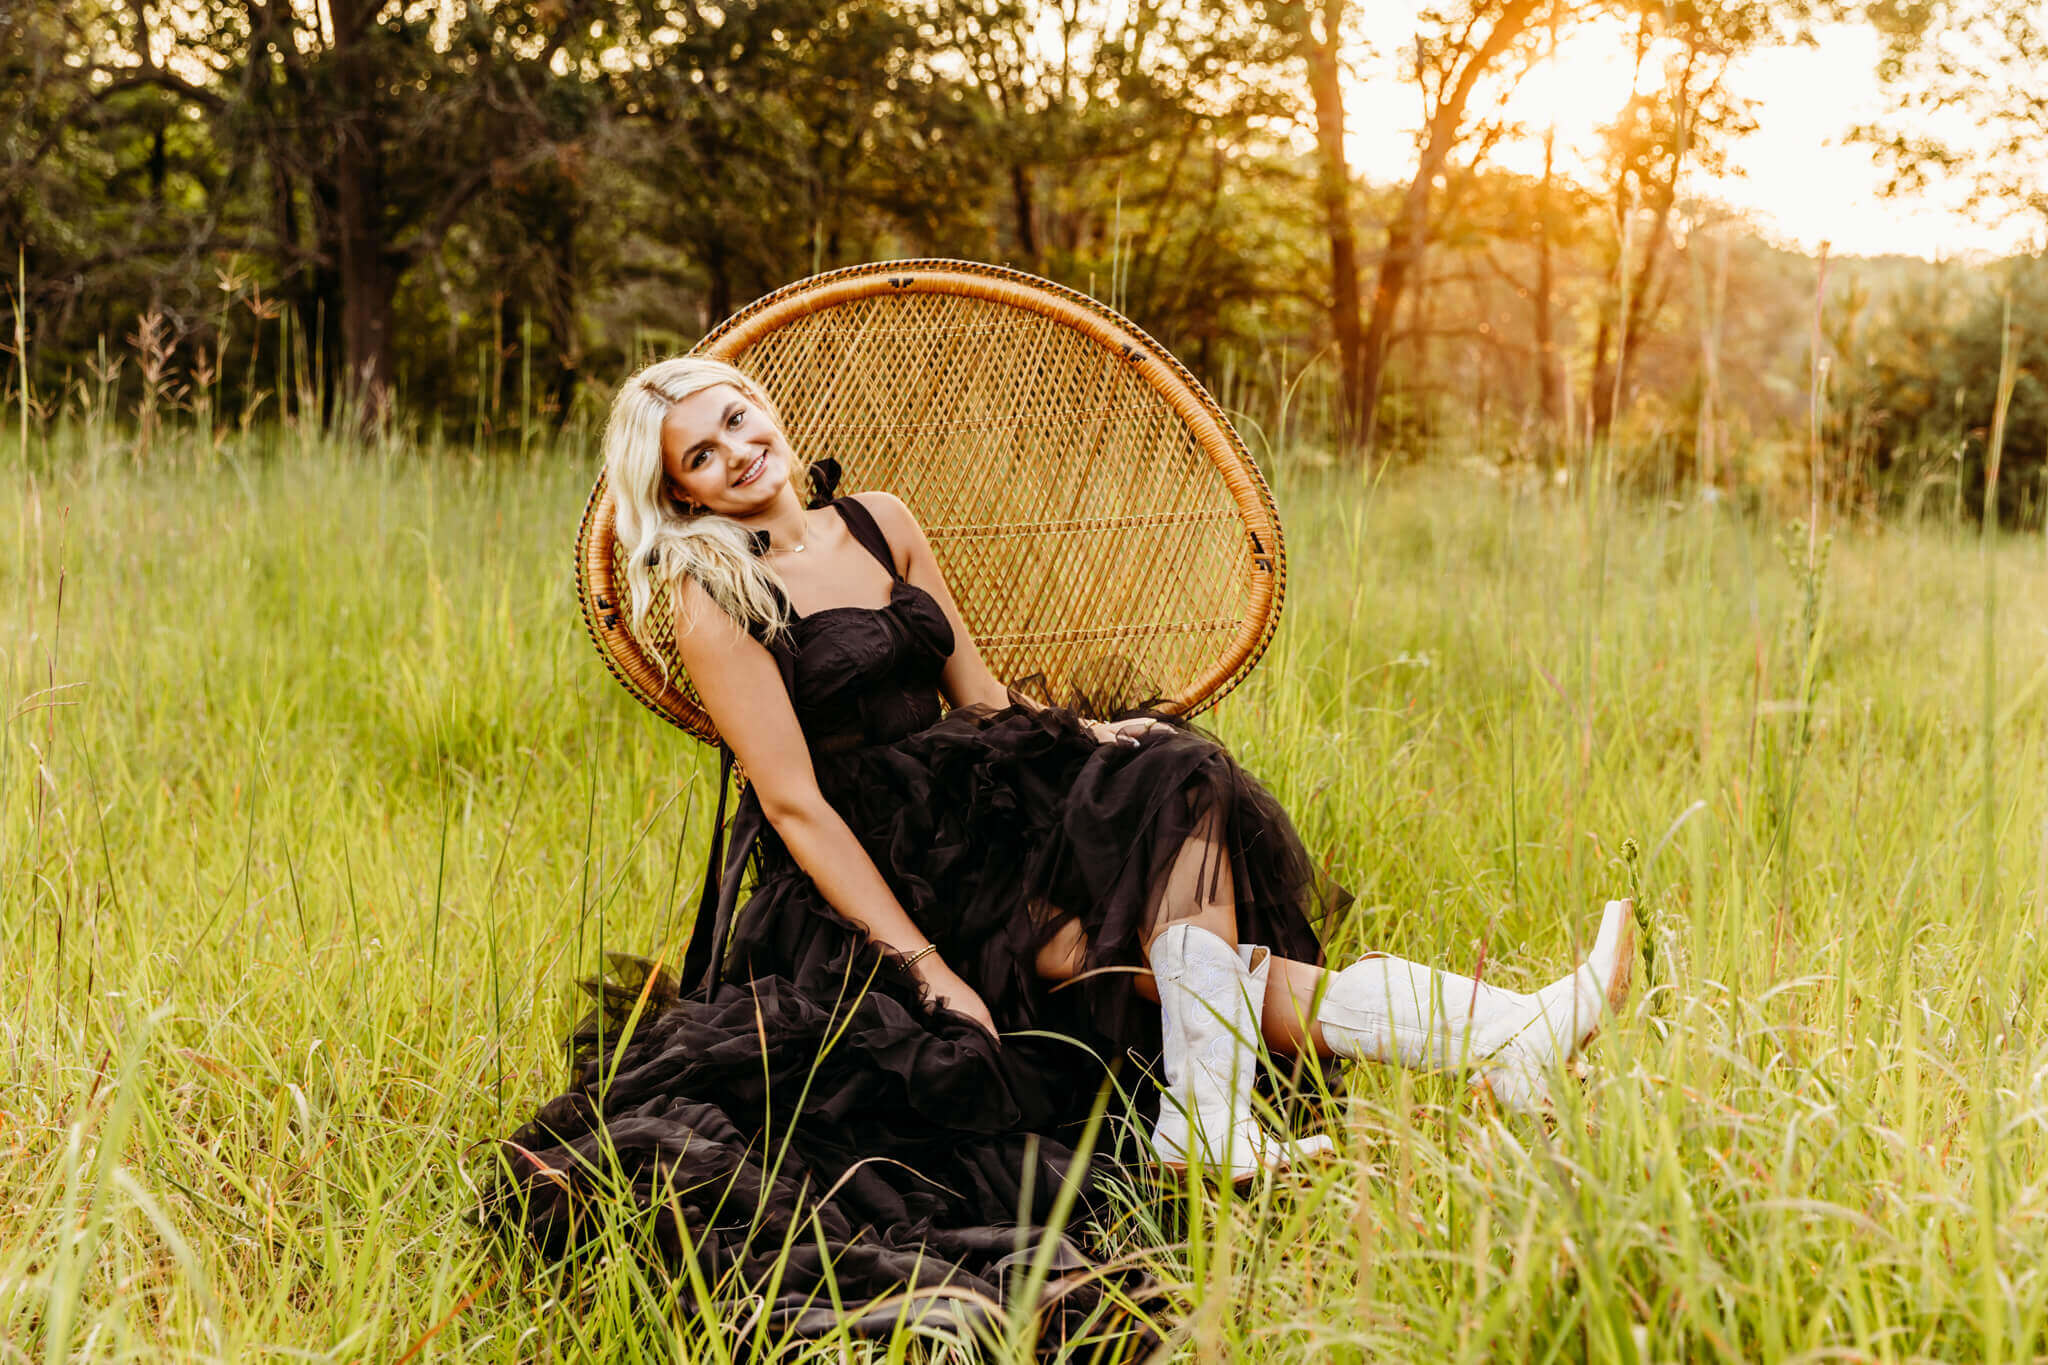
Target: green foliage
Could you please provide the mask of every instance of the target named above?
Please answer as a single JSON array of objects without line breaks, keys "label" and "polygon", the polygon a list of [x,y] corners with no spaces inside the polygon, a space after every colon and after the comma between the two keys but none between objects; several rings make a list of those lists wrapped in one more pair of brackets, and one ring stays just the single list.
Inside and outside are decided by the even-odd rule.
[{"label": "green foliage", "polygon": [[[2027,1358],[2048,1348],[2048,1144],[2041,1125],[2041,910],[2048,902],[2048,721],[2039,643],[2048,625],[2048,578],[2037,539],[1978,541],[1942,525],[1836,523],[1823,581],[1798,530],[1774,554],[1771,529],[1712,505],[1625,501],[1596,479],[1533,492],[1459,473],[1376,476],[1280,457],[1274,469],[1291,551],[1287,613],[1269,658],[1210,719],[1360,899],[1331,953],[1384,949],[1526,987],[1558,971],[1606,897],[1638,890],[1657,964],[1631,1015],[1607,1028],[1554,1130],[1477,1115],[1451,1080],[1359,1067],[1334,1124],[1339,1160],[1237,1197],[1131,1188],[1114,1237],[1182,1296],[1181,1348],[1205,1360]],[[483,1149],[559,1083],[572,980],[612,949],[676,948],[709,819],[710,756],[639,710],[598,666],[574,619],[566,539],[591,466],[579,435],[500,457],[399,440],[352,447],[299,424],[217,436],[171,422],[143,461],[124,426],[31,425],[25,450],[7,421],[0,523],[0,972],[10,984],[0,1087],[0,1341],[27,1358],[372,1360],[775,1359],[740,1303],[706,1321],[693,1284],[639,1267],[629,1219],[607,1226],[612,1254],[546,1273],[483,1237],[467,1219]],[[959,1351],[912,1338],[788,1349],[782,1359],[960,1360]],[[1788,788],[1765,748],[1801,763],[1791,820],[1763,816]],[[1986,634],[1998,685],[1984,708]]]},{"label": "green foliage", "polygon": [[1972,208],[1998,216],[2018,216],[2048,227],[2048,180],[2038,151],[2048,131],[2048,102],[2039,95],[2041,54],[2048,48],[2048,14],[2029,0],[1878,0],[1861,8],[1884,43],[1877,70],[1893,108],[1857,131],[1892,175],[1892,187],[1917,187],[1939,180],[1960,181]]},{"label": "green foliage", "polygon": [[162,313],[182,354],[241,352],[254,364],[225,378],[230,408],[254,389],[297,398],[283,355],[254,350],[261,324],[219,304],[261,297],[291,313],[324,405],[395,387],[410,414],[502,429],[510,369],[540,416],[559,420],[651,349],[679,349],[747,300],[814,270],[880,257],[935,254],[1011,260],[1099,293],[1200,358],[1298,321],[1285,301],[1300,261],[1287,227],[1286,104],[1278,84],[1288,56],[1265,28],[1219,0],[1155,0],[1115,10],[1084,6],[1050,29],[1042,7],[1003,0],[772,0],[676,7],[629,0],[495,0],[454,10],[347,0],[326,20],[301,7],[249,2],[191,7],[160,0],[105,9],[104,22],[67,22],[47,0],[34,0],[11,25],[23,37],[0,98],[0,247],[21,251],[36,336],[33,389],[49,394],[86,372],[101,339],[125,337],[142,313]]},{"label": "green foliage", "polygon": [[2048,326],[2048,257],[2016,257],[1973,277],[1957,279],[1953,272],[1914,272],[1869,319],[1852,318],[1836,345],[1847,352],[1842,399],[1833,434],[1843,447],[1870,464],[1887,485],[1887,500],[1908,507],[1951,504],[1981,516],[1987,485],[1987,464],[2001,365],[2009,350],[2018,371],[2005,426],[1998,484],[1999,514],[2008,524],[2039,525],[2048,511]]},{"label": "green foliage", "polygon": [[[1839,504],[1968,510],[1980,502],[2000,291],[2011,286],[2023,352],[2002,494],[2005,515],[2031,521],[2042,509],[2038,260],[1979,269],[1904,261],[1830,262],[1817,368],[1812,310],[1822,267],[1693,192],[1753,127],[1731,74],[1748,55],[1798,38],[1811,4],[1556,4],[1493,0],[1423,12],[1413,68],[1424,110],[1448,111],[1410,185],[1343,184],[1317,137],[1307,7],[1187,0],[1054,7],[1037,0],[485,0],[456,7],[343,0],[334,12],[261,0],[26,3],[0,13],[0,246],[28,335],[4,382],[41,416],[117,406],[188,411],[219,431],[280,412],[374,422],[392,397],[403,425],[477,450],[549,439],[565,423],[595,424],[616,379],[651,353],[681,350],[746,301],[812,271],[874,258],[944,254],[1007,262],[1075,286],[1125,311],[1186,360],[1262,440],[1356,453],[1363,373],[1372,358],[1374,458],[1458,456],[1549,470],[1599,462],[1646,490],[1699,481],[1762,503],[1804,502],[1818,368],[1824,494]],[[1508,98],[1521,74],[1597,29],[1632,40],[1640,79],[1594,148],[1562,148],[1552,175],[1509,174],[1491,158],[1505,139],[1542,137]],[[1934,0],[1873,15],[1893,80],[1951,94],[2027,47],[2034,22],[2004,0]],[[2038,112],[2010,80],[1985,94],[2006,137]],[[1338,230],[1366,295],[1338,319]],[[1357,5],[1315,7],[1339,61]]]}]

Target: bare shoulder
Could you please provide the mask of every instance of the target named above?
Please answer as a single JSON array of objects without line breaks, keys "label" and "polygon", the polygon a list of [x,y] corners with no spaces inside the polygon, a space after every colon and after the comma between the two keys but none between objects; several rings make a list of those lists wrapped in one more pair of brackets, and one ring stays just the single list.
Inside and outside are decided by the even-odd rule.
[{"label": "bare shoulder", "polygon": [[897,494],[884,490],[867,490],[851,496],[887,527],[892,524],[913,527],[918,525],[916,518],[908,505]]},{"label": "bare shoulder", "polygon": [[736,621],[720,607],[695,577],[686,576],[672,589],[671,598],[678,649],[689,651],[706,646],[716,649],[729,648],[749,638]]},{"label": "bare shoulder", "polygon": [[925,546],[927,538],[924,529],[909,506],[898,496],[885,490],[869,490],[850,496],[870,513],[892,547],[899,547],[899,553],[915,554]]}]

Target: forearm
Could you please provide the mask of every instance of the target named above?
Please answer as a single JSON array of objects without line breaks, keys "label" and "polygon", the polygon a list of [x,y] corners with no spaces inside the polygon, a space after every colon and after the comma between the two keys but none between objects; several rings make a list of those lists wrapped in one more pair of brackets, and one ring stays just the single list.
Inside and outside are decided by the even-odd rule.
[{"label": "forearm", "polygon": [[941,677],[941,689],[951,706],[980,705],[997,711],[1020,699],[1036,710],[1036,703],[1021,697],[997,679],[979,661],[955,658]]},{"label": "forearm", "polygon": [[907,955],[926,945],[928,937],[915,925],[845,821],[829,805],[819,804],[771,816],[771,822],[796,862],[812,879],[822,895],[842,916],[859,926],[877,945]]}]

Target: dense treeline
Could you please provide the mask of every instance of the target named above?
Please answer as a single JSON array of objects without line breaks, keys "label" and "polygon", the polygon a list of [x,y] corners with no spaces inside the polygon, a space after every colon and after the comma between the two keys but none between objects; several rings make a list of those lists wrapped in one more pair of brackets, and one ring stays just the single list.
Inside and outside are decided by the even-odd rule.
[{"label": "dense treeline", "polygon": [[[20,0],[0,14],[0,227],[27,328],[10,384],[36,404],[202,405],[213,422],[299,409],[505,429],[592,410],[636,356],[684,346],[747,299],[816,269],[881,257],[948,254],[1006,262],[1095,292],[1162,337],[1271,440],[1399,450],[1484,439],[1486,452],[1550,462],[1614,428],[1642,468],[1742,485],[1803,476],[1816,425],[1845,496],[1921,496],[1930,479],[1979,488],[2002,352],[2020,347],[2001,484],[2015,514],[2037,506],[2048,437],[2047,356],[2026,328],[2048,308],[2038,261],[1967,270],[1907,260],[1823,263],[1776,247],[1684,187],[1754,128],[1726,76],[1745,53],[1798,39],[1810,6],[1757,0],[1475,0],[1423,14],[1406,59],[1423,117],[1407,182],[1365,184],[1348,161],[1344,100],[1359,18],[1354,0],[476,0],[458,4],[367,0]],[[1595,24],[1632,42],[1638,90],[1566,175],[1552,134],[1513,121],[1514,83]],[[1952,31],[1995,32],[2023,59],[2038,20],[1998,0],[1932,0],[1879,16],[1903,107],[1952,79],[1972,98],[1996,83],[1941,57]],[[2013,100],[2010,158],[1973,161],[1981,199],[2028,209],[2048,201],[2026,170],[2027,102]],[[1864,131],[1906,180],[1957,165],[1953,151],[1887,126]],[[1489,154],[1509,139],[1542,140],[1542,174],[1508,174]],[[1975,39],[1962,49],[1991,64],[1999,44]]]}]

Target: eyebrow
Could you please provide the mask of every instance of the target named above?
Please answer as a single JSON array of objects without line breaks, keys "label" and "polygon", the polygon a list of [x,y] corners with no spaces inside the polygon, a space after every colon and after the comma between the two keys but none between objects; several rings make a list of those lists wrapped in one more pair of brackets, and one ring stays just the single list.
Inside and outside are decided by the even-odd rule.
[{"label": "eyebrow", "polygon": [[[742,407],[744,400],[735,400],[728,403],[722,411],[720,419],[721,426],[728,421],[733,413]],[[700,453],[710,444],[707,440],[696,444],[688,452],[690,456]]]}]

